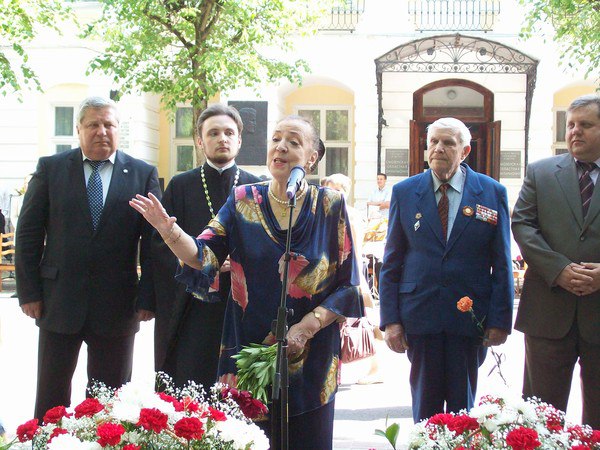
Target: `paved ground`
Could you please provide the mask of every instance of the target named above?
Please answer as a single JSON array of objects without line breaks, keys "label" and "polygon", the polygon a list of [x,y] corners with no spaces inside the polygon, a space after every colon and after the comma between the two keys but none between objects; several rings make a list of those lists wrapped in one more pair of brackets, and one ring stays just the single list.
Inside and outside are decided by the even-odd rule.
[{"label": "paved ground", "polygon": [[[359,385],[354,383],[368,371],[368,362],[361,361],[347,365],[343,368],[341,385],[336,401],[336,413],[334,431],[334,450],[390,450],[391,446],[382,438],[374,435],[374,430],[385,426],[386,419],[400,424],[400,436],[397,449],[405,449],[412,424],[410,393],[408,382],[409,365],[406,356],[394,354],[382,343],[378,346],[380,370],[383,384]],[[37,345],[37,330],[33,321],[21,313],[16,299],[11,297],[15,285],[8,280],[0,294],[0,417],[9,433],[13,433],[18,425],[31,418],[35,393]],[[506,356],[502,368],[511,392],[519,392],[521,387],[523,359],[523,339],[521,333],[513,332],[507,343],[498,349]],[[144,323],[136,341],[134,368],[134,378],[152,376],[152,345],[153,323]],[[493,365],[489,356],[480,371],[479,394],[500,393],[507,389],[495,373],[487,375]],[[85,374],[85,353],[83,350],[74,379],[72,402],[77,403],[84,398]],[[567,418],[573,422],[579,422],[581,404],[577,372],[574,379]]]}]

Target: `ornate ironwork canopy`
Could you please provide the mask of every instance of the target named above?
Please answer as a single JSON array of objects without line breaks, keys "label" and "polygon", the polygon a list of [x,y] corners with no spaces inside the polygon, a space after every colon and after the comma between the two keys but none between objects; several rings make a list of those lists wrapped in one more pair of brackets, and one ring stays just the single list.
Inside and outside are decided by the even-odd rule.
[{"label": "ornate ironwork canopy", "polygon": [[399,46],[376,59],[375,58],[379,111],[378,148],[378,170],[381,170],[381,135],[383,118],[382,97],[382,72],[459,73],[470,73],[525,74],[527,79],[526,90],[525,148],[525,165],[528,158],[528,135],[532,95],[535,87],[538,61],[515,49],[495,41],[457,34],[433,36],[415,40]]}]

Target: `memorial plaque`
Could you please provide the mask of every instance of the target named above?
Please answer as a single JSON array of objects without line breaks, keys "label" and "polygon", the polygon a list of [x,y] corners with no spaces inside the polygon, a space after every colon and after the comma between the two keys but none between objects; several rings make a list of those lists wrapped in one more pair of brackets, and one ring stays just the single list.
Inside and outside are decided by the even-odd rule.
[{"label": "memorial plaque", "polygon": [[521,179],[521,151],[502,151],[500,161],[500,178],[504,178]]},{"label": "memorial plaque", "polygon": [[385,154],[385,172],[387,176],[400,176],[405,177],[409,175],[409,154],[408,149],[395,149],[387,148]]},{"label": "memorial plaque", "polygon": [[266,165],[267,143],[267,115],[268,101],[229,101],[228,105],[236,108],[240,114],[244,125],[242,136],[242,143],[239,154],[236,158],[237,165]]}]

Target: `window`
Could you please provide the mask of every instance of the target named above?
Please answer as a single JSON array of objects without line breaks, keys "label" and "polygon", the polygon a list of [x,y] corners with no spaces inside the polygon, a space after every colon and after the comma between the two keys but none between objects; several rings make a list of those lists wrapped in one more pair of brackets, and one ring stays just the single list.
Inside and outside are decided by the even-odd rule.
[{"label": "window", "polygon": [[174,159],[173,163],[174,173],[178,173],[193,169],[196,165],[196,157],[193,139],[193,109],[190,107],[178,107],[175,114],[174,135],[174,152],[172,152]]},{"label": "window", "polygon": [[79,146],[76,125],[75,106],[60,105],[62,106],[54,106],[53,111],[54,116],[53,121],[54,122],[53,133],[51,140],[51,147],[55,153],[60,153]]},{"label": "window", "polygon": [[319,106],[317,107],[302,107],[297,110],[297,114],[310,120],[315,126],[321,139],[324,143],[326,148],[326,152],[324,157],[319,164],[317,169],[313,172],[309,178],[316,181],[320,178],[336,173],[342,173],[349,176],[350,165],[349,158],[349,153],[351,146],[350,130],[351,116],[349,106]]},{"label": "window", "polygon": [[568,152],[567,148],[566,139],[566,110],[555,110],[554,115],[554,132],[553,147],[553,151],[555,155],[563,154]]}]

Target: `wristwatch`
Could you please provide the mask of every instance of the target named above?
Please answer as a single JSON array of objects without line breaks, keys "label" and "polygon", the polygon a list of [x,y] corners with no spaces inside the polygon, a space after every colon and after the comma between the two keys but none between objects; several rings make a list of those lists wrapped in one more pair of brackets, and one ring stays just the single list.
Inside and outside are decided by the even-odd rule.
[{"label": "wristwatch", "polygon": [[323,324],[322,315],[321,313],[315,310],[312,310],[311,312],[318,321],[319,323],[319,329],[321,329],[323,328]]}]

